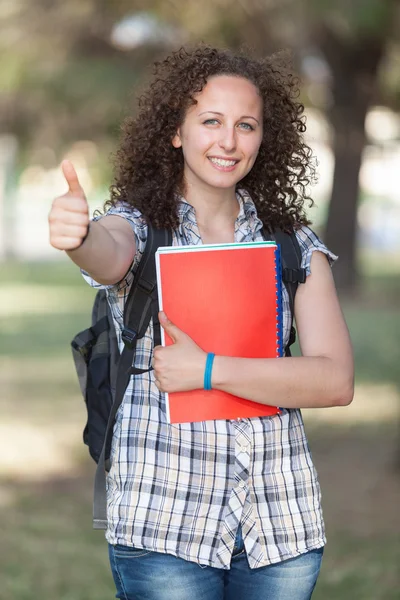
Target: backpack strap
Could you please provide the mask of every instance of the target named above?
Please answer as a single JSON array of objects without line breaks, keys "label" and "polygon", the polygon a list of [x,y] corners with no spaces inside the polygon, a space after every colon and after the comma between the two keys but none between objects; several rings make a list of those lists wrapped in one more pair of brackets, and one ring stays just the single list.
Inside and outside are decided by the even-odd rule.
[{"label": "backpack strap", "polygon": [[281,250],[282,280],[288,292],[291,317],[291,323],[289,340],[285,350],[285,356],[291,356],[290,347],[296,340],[296,331],[293,325],[294,315],[294,301],[297,288],[299,283],[305,283],[306,279],[306,273],[305,269],[301,268],[302,254],[295,232],[287,233],[280,229],[275,229],[271,235],[264,227],[261,232],[265,240],[269,240],[274,239],[280,246]]},{"label": "backpack strap", "polygon": [[132,367],[137,341],[143,337],[149,325],[151,317],[157,315],[157,323],[153,324],[160,340],[160,327],[158,319],[158,302],[155,257],[155,253],[160,246],[172,246],[172,232],[165,230],[153,229],[149,223],[145,249],[127,299],[124,311],[124,328],[122,334],[124,346],[118,365],[115,399],[109,417],[103,446],[96,470],[94,487],[93,524],[93,529],[105,529],[107,525],[106,502],[106,471],[110,469],[109,459],[114,423],[117,412],[123,400],[126,389],[132,374],[140,374],[151,370]]},{"label": "backpack strap", "polygon": [[154,229],[149,223],[145,249],[133,284],[128,297],[124,310],[124,328],[122,332],[122,339],[126,347],[131,348],[135,347],[138,339],[142,338],[147,330],[151,316],[151,304],[158,301],[155,256],[157,249],[161,246],[172,246],[172,234],[169,230]]}]

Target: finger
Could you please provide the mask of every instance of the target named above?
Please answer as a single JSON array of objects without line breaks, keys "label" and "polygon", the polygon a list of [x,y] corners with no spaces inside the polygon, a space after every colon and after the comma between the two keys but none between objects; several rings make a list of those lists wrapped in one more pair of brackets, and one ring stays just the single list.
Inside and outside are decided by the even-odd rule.
[{"label": "finger", "polygon": [[168,319],[164,312],[160,312],[159,317],[160,323],[171,339],[175,343],[184,335],[182,331]]},{"label": "finger", "polygon": [[70,225],[82,226],[87,228],[90,222],[89,215],[86,213],[74,212],[66,211],[61,215],[62,219],[62,223]]},{"label": "finger", "polygon": [[[59,223],[72,224],[86,226],[90,223],[89,213],[87,211],[75,210],[71,210],[71,206],[66,209],[59,205],[52,207],[48,217],[49,222],[56,225]],[[78,208],[79,205],[73,204],[72,208]],[[83,201],[80,199],[81,203]]]},{"label": "finger", "polygon": [[[156,364],[159,368],[160,358],[158,355],[153,354],[153,356],[151,360],[151,364],[154,370],[156,371]],[[162,348],[161,346],[160,349]]]},{"label": "finger", "polygon": [[71,196],[69,192],[67,194],[58,197],[53,200],[51,208],[49,215],[52,219],[57,219],[64,220],[65,216],[65,213],[79,213],[85,216],[88,221],[89,219],[89,207],[87,201],[85,197]]},{"label": "finger", "polygon": [[62,224],[55,224],[52,228],[52,234],[57,237],[68,237],[79,238],[83,239],[86,235],[88,230],[87,225],[82,225],[68,224],[64,223]]},{"label": "finger", "polygon": [[77,237],[55,236],[51,236],[50,240],[50,244],[55,248],[59,250],[70,251],[68,250],[73,250],[77,248],[81,245],[82,241],[82,237]]},{"label": "finger", "polygon": [[59,211],[72,212],[84,214],[89,220],[89,207],[85,197],[72,196],[68,194],[61,196],[57,198],[53,201],[52,210],[53,215]]},{"label": "finger", "polygon": [[85,197],[85,195],[82,186],[81,186],[75,169],[72,163],[68,159],[61,162],[61,166],[63,173],[68,185],[70,193],[81,197]]}]

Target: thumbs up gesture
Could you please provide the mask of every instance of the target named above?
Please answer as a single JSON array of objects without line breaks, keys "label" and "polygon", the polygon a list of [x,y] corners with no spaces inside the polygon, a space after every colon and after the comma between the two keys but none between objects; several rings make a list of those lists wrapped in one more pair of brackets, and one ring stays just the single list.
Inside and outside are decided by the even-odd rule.
[{"label": "thumbs up gesture", "polygon": [[174,343],[167,347],[158,346],[154,347],[152,365],[154,369],[155,382],[160,391],[171,393],[171,392],[186,391],[202,388],[204,381],[204,372],[207,355],[190,337],[171,322],[163,312],[159,312],[160,323],[166,333]]},{"label": "thumbs up gesture", "polygon": [[62,250],[73,250],[79,247],[86,236],[88,231],[89,221],[89,208],[85,194],[79,182],[77,174],[74,167],[70,161],[64,160],[61,165],[63,173],[69,189],[67,193],[54,199],[49,215],[50,242],[53,247]]}]

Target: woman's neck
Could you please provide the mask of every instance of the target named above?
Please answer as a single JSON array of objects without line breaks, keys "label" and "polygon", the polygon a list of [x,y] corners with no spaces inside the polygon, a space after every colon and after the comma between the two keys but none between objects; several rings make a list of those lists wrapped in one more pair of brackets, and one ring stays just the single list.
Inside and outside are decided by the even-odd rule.
[{"label": "woman's neck", "polygon": [[206,189],[199,190],[188,187],[185,192],[184,196],[186,201],[194,207],[196,215],[196,220],[199,226],[212,230],[231,225],[233,227],[239,212],[239,205],[235,191],[231,189],[227,190],[204,190]]},{"label": "woman's neck", "polygon": [[198,228],[203,244],[222,243],[230,243],[234,242],[235,228],[235,224],[239,211],[239,204],[234,190],[200,190],[202,191],[190,189],[186,191],[185,197],[186,201],[194,207]]}]

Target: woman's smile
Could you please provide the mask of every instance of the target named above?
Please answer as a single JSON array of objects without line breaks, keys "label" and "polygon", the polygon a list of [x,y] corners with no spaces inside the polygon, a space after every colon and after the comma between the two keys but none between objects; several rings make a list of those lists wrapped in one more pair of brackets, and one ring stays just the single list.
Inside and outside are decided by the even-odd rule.
[{"label": "woman's smile", "polygon": [[220,171],[230,172],[235,170],[236,167],[239,162],[239,159],[226,158],[210,156],[206,158],[208,158],[211,163],[213,167]]}]

